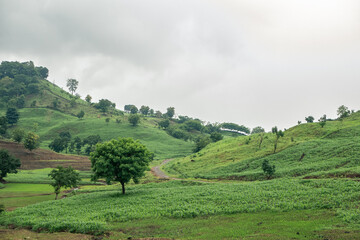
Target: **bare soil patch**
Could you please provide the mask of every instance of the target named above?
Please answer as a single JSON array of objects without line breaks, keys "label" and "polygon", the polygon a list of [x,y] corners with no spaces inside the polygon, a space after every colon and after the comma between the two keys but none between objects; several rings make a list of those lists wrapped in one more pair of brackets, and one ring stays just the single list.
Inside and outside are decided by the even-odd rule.
[{"label": "bare soil patch", "polygon": [[[89,159],[85,156],[69,155],[56,153],[52,151],[43,149],[36,149],[31,152],[24,148],[22,144],[0,140],[0,149],[5,149],[9,151],[9,153],[21,160],[21,165],[20,169],[27,170],[46,168],[54,168],[60,165],[66,167],[71,166],[78,170],[91,170],[91,163]],[[52,159],[54,161],[48,161]]]}]

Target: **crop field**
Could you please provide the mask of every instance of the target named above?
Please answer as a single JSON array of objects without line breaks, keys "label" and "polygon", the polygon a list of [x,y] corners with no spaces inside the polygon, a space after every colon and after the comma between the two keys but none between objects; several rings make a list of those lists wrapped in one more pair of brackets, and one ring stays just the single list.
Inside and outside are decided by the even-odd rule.
[{"label": "crop field", "polygon": [[301,210],[316,210],[329,209],[335,212],[338,218],[345,223],[356,225],[360,224],[358,201],[360,197],[360,182],[348,180],[290,180],[275,180],[263,182],[241,183],[201,183],[182,181],[173,181],[164,183],[150,184],[128,187],[128,195],[122,195],[116,187],[85,189],[88,194],[79,194],[70,198],[57,201],[44,202],[7,212],[0,217],[0,224],[5,225],[12,224],[22,227],[30,227],[34,230],[45,229],[49,231],[66,231],[82,233],[100,233],[111,230],[113,225],[119,225],[119,223],[143,219],[165,218],[174,219],[185,219],[206,216],[215,216],[244,213],[278,212],[277,213]]}]

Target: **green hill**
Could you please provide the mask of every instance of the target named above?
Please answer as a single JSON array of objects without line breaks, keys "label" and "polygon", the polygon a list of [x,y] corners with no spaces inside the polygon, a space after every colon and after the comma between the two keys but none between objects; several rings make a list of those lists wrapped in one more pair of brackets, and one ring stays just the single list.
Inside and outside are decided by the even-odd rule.
[{"label": "green hill", "polygon": [[[40,137],[40,148],[48,148],[49,143],[59,136],[59,133],[68,131],[71,135],[73,139],[79,136],[82,140],[91,135],[98,135],[104,141],[120,137],[131,137],[139,140],[155,153],[155,159],[162,159],[183,156],[187,155],[191,153],[194,145],[191,141],[186,141],[172,137],[163,130],[158,127],[158,122],[164,119],[150,116],[142,116],[139,125],[134,127],[128,121],[129,115],[115,108],[115,105],[109,101],[110,105],[106,111],[101,111],[97,108],[97,103],[90,103],[83,100],[78,96],[74,96],[46,80],[48,72],[46,68],[42,67],[35,67],[32,62],[19,63],[17,62],[3,62],[0,66],[0,116],[5,115],[6,109],[9,107],[17,108],[20,115],[19,123],[9,129],[7,137],[11,137],[13,130],[20,127],[26,131],[35,131]],[[79,120],[76,116],[80,111],[84,111],[85,115],[83,119]],[[110,122],[105,122],[107,118]]]},{"label": "green hill", "polygon": [[261,147],[259,147],[261,136],[258,134],[228,139],[215,143],[209,145],[198,153],[171,162],[164,167],[164,169],[175,176],[214,179],[224,179],[255,180],[264,178],[262,167],[263,160],[268,160],[270,164],[275,165],[276,170],[274,178],[289,177],[314,178],[325,177],[360,177],[360,113],[355,113],[341,121],[327,121],[327,124],[322,128],[319,123],[311,123],[298,125],[285,131],[285,136],[279,139],[278,147],[276,153],[273,153],[274,147],[275,135],[271,133],[265,133]]}]

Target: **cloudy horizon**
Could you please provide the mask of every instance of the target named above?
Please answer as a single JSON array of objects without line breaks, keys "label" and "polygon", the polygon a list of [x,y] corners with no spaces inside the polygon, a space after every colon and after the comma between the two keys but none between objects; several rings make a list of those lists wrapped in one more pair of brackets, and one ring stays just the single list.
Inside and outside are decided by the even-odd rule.
[{"label": "cloudy horizon", "polygon": [[0,0],[0,61],[32,61],[38,66],[49,68],[48,80],[66,89],[66,80],[73,77],[79,81],[78,93],[84,98],[89,93],[95,102],[104,97],[115,103],[120,110],[125,104],[146,105],[163,112],[170,106],[175,107],[176,113],[212,122],[232,122],[250,127],[263,126],[268,131],[275,125],[281,128],[289,128],[310,115],[318,119],[324,114],[335,119],[338,106],[345,105],[354,110],[360,110],[360,96],[358,92],[360,85],[360,2],[355,0],[342,1],[338,0],[276,0],[272,1],[258,0],[172,0],[136,0],[76,1],[44,0],[34,1],[18,0],[10,1]]}]

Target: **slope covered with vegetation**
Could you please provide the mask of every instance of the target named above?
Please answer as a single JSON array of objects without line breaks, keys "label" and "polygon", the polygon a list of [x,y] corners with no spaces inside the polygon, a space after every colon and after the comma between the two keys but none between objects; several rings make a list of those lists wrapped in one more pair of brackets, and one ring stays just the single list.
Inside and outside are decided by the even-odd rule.
[{"label": "slope covered with vegetation", "polygon": [[272,133],[265,133],[260,147],[261,134],[257,134],[228,139],[215,143],[210,144],[204,149],[198,153],[173,161],[166,165],[164,169],[175,176],[207,178],[210,179],[228,179],[251,180],[264,179],[265,177],[262,167],[262,163],[266,160],[275,166],[276,171],[272,178],[291,177],[303,177],[308,178],[331,177],[360,177],[360,113],[354,113],[349,117],[335,121],[327,121],[326,125],[321,127],[319,123],[310,123],[298,125],[285,131],[284,137],[279,138],[276,153],[274,153],[274,144],[276,140],[276,135]]},{"label": "slope covered with vegetation", "polygon": [[[58,137],[60,133],[69,133],[72,139],[79,138],[83,141],[90,136],[98,136],[103,142],[114,138],[123,137],[130,137],[138,139],[148,147],[151,151],[155,153],[155,158],[159,159],[184,156],[192,152],[194,144],[190,141],[186,141],[172,137],[160,128],[158,123],[163,119],[150,116],[141,116],[140,121],[135,127],[129,123],[128,119],[130,115],[115,108],[115,105],[105,98],[97,103],[91,103],[91,97],[89,101],[82,100],[79,95],[72,95],[46,80],[49,71],[43,67],[35,67],[32,62],[19,63],[17,62],[3,62],[0,66],[0,116],[4,116],[8,108],[16,108],[20,116],[19,121],[14,125],[9,126],[8,133],[3,135],[4,137],[11,138],[15,129],[22,129],[26,132],[31,131],[40,136],[40,148],[49,148],[49,144]],[[79,151],[85,153],[85,145]],[[84,113],[84,117],[78,117],[80,112]],[[105,103],[104,107],[101,103]]]}]

